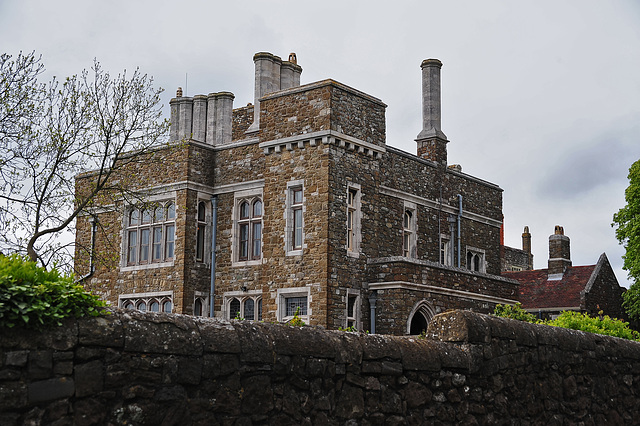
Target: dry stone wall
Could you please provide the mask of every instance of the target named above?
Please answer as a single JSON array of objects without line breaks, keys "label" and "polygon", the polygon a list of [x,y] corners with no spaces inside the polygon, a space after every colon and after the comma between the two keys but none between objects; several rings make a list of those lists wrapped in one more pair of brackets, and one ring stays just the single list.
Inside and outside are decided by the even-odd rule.
[{"label": "dry stone wall", "polygon": [[151,425],[166,424],[199,425],[241,424],[306,425],[503,424],[588,425],[611,424],[635,424],[640,415],[640,343],[540,325],[534,325],[463,311],[450,312],[434,317],[426,339],[327,331],[313,327],[297,328],[265,323],[225,322],[188,316],[115,311],[103,317],[67,321],[64,326],[45,331],[3,330],[0,334],[0,424],[9,426],[23,424],[76,425],[107,424]]}]

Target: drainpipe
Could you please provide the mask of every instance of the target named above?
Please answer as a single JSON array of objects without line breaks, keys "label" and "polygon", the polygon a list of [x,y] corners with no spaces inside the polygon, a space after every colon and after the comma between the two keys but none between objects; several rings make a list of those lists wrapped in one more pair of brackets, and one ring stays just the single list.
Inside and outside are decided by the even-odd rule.
[{"label": "drainpipe", "polygon": [[457,219],[457,249],[458,253],[457,260],[457,267],[460,268],[461,266],[460,239],[461,233],[461,220],[463,211],[462,204],[462,196],[461,194],[457,194],[458,199],[459,203],[459,209]]},{"label": "drainpipe", "polygon": [[209,317],[214,318],[214,307],[215,285],[216,256],[216,245],[217,223],[217,197],[213,196],[211,199],[212,211],[212,226],[211,249],[211,267],[210,290]]},{"label": "drainpipe", "polygon": [[89,278],[93,276],[95,272],[95,248],[97,229],[97,219],[94,215],[88,220],[91,224],[91,231],[90,254],[90,268],[89,273],[79,278],[76,282],[80,283]]},{"label": "drainpipe", "polygon": [[371,327],[370,334],[376,334],[375,327],[375,320],[377,295],[377,291],[373,290],[375,291],[372,291],[369,297],[370,309]]}]

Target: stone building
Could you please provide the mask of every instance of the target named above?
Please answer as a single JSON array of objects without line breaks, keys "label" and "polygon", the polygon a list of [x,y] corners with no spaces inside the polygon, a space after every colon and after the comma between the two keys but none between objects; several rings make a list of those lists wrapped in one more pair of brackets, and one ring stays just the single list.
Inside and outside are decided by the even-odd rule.
[{"label": "stone building", "polygon": [[[514,303],[518,296],[518,282],[501,276],[502,188],[466,173],[447,162],[447,139],[440,126],[440,61],[431,58],[422,62],[422,128],[416,139],[416,155],[387,145],[385,130],[385,103],[374,97],[331,79],[300,85],[301,69],[293,53],[286,62],[268,52],[254,55],[255,97],[253,105],[233,109],[233,93],[222,92],[186,97],[179,90],[171,103],[171,145],[159,148],[131,168],[134,189],[145,195],[140,203],[115,202],[97,207],[78,219],[76,265],[81,274],[93,271],[84,284],[115,306],[220,317],[285,322],[297,315],[306,323],[333,329],[348,327],[388,334],[418,334],[435,313],[459,307],[489,313],[497,303]],[[86,250],[92,237],[95,244],[93,266]],[[79,190],[91,180],[90,173],[76,179]],[[91,220],[99,224],[92,235]]]},{"label": "stone building", "polygon": [[[570,251],[570,238],[564,234],[564,228],[556,225],[554,233],[549,238],[549,253],[548,268],[535,270],[531,268],[518,271],[514,268],[502,275],[520,282],[519,299],[524,309],[544,319],[554,318],[564,311],[576,311],[586,313],[592,316],[598,315],[600,311],[614,318],[625,318],[626,316],[621,305],[624,288],[620,286],[605,253],[600,256],[597,263],[593,265],[577,266],[572,266]],[[523,252],[527,251],[525,242],[527,238],[530,253],[531,237],[526,227],[523,236]]]}]

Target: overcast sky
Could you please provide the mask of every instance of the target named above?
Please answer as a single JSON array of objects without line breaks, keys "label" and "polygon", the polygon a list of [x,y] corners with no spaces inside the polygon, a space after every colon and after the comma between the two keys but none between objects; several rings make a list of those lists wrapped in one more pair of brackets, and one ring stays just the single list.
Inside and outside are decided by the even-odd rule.
[{"label": "overcast sky", "polygon": [[111,73],[138,68],[154,77],[157,84],[166,89],[164,101],[168,117],[168,102],[180,85],[188,96],[228,90],[235,94],[235,108],[253,101],[253,53],[266,50],[285,59],[294,51],[303,70],[301,84],[331,78],[379,98],[387,104],[387,144],[415,154],[415,138],[421,129],[421,60],[435,58],[442,60],[442,129],[449,139],[448,156],[450,164],[460,164],[465,172],[497,184],[504,188],[505,244],[520,248],[523,226],[528,225],[532,234],[535,268],[547,268],[548,238],[557,223],[571,239],[572,265],[594,264],[605,251],[622,285],[628,286],[627,275],[621,268],[624,249],[616,243],[611,216],[623,205],[628,169],[640,156],[640,1],[393,1],[178,1],[0,0],[0,52],[13,54],[35,50],[42,55],[49,76],[65,77],[90,67],[95,57]]}]

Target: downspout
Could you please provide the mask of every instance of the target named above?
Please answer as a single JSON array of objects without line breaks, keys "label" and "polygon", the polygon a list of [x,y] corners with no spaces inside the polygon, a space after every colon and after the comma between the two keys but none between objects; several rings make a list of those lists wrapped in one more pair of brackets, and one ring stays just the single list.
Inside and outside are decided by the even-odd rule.
[{"label": "downspout", "polygon": [[217,197],[213,196],[211,199],[212,211],[212,222],[211,253],[211,265],[210,290],[209,313],[209,317],[214,318],[214,307],[215,285],[216,259],[216,245],[217,223]]},{"label": "downspout", "polygon": [[95,272],[95,247],[97,231],[97,219],[94,215],[88,220],[91,224],[91,232],[90,255],[90,268],[89,273],[79,278],[76,282],[80,283],[89,278],[93,276]]},{"label": "downspout", "polygon": [[461,266],[460,238],[461,236],[461,222],[463,210],[462,205],[462,196],[461,194],[457,194],[458,199],[459,203],[459,209],[457,219],[457,267],[460,268]]},{"label": "downspout", "polygon": [[369,297],[370,311],[370,318],[371,328],[370,332],[371,334],[375,334],[376,333],[375,328],[376,306],[377,296],[377,291],[373,290],[375,291],[372,291]]}]

